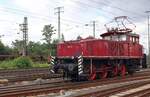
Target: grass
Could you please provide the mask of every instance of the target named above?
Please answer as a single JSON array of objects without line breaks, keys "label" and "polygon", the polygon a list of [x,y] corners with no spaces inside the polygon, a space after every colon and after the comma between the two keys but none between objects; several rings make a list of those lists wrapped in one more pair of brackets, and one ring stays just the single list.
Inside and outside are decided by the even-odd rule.
[{"label": "grass", "polygon": [[[15,64],[14,60],[8,60],[6,61],[0,61],[0,69],[17,69],[18,68]],[[28,68],[33,68],[38,67],[36,68],[41,67],[49,67],[49,64],[45,63],[40,63],[34,62],[31,67]]]},{"label": "grass", "polygon": [[49,64],[45,63],[33,63],[33,67],[49,67]]},{"label": "grass", "polygon": [[13,69],[17,68],[13,63],[13,61],[9,61],[11,60],[7,61],[1,61],[0,64],[0,69]]}]

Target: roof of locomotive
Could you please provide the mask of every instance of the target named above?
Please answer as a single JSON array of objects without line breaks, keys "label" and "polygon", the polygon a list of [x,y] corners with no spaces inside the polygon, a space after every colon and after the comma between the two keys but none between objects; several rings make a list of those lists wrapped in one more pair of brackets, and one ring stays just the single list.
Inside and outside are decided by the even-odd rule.
[{"label": "roof of locomotive", "polygon": [[[107,32],[100,35],[102,37],[116,35],[126,35],[133,36],[139,38],[139,35],[132,32],[132,30],[127,28],[125,29],[116,29],[118,28],[115,29],[107,30]],[[65,41],[58,43],[61,44],[68,43],[66,44],[72,43],[76,43],[80,42],[91,41],[92,39],[92,41],[96,40],[94,41],[99,40],[104,40],[106,39],[94,38],[93,36],[89,36],[89,37],[83,39],[81,36],[80,38],[76,40]]]},{"label": "roof of locomotive", "polygon": [[139,37],[139,35],[134,33],[133,33],[131,29],[118,29],[120,30],[116,29],[110,29],[112,30],[107,30],[107,32],[100,35],[102,37],[114,35],[128,35],[132,36]]},{"label": "roof of locomotive", "polygon": [[[104,40],[106,39],[95,38],[91,36],[88,37],[83,39],[83,38],[75,40],[65,41],[60,42],[59,44],[61,44],[68,43],[66,44],[73,43],[77,43],[82,42],[89,41],[93,40],[92,41],[100,40]],[[139,38],[139,35],[131,32],[107,32],[100,35],[102,37],[114,35],[128,35],[133,36]]]},{"label": "roof of locomotive", "polygon": [[117,34],[117,35],[121,35],[132,32],[133,31],[128,31],[124,32],[126,31],[113,30],[108,30],[107,32],[100,35],[102,37],[109,36]]},{"label": "roof of locomotive", "polygon": [[100,40],[91,36],[88,37],[83,39],[83,38],[75,40],[65,41],[64,41],[59,44],[64,43],[75,43],[87,41],[94,40]]}]

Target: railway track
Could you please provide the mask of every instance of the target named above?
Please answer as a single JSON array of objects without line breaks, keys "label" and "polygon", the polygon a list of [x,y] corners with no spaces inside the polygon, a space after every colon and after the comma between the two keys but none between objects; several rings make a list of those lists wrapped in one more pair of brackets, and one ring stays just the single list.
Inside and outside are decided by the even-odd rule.
[{"label": "railway track", "polygon": [[[144,85],[150,83],[150,72],[148,73],[145,72],[146,75],[143,75],[143,73],[139,73],[132,76],[128,76],[124,78],[119,78],[121,77],[106,79],[93,81],[79,82],[71,82],[65,81],[65,82],[62,80],[57,82],[56,80],[50,81],[41,81],[37,83],[24,85],[17,85],[6,87],[0,87],[0,97],[11,97],[24,96],[33,95],[37,95],[45,93],[57,93],[52,96],[57,95],[58,95],[58,92],[62,91],[60,90],[70,91],[70,89],[82,91],[80,90],[84,89],[88,89],[89,87],[104,86],[109,87],[106,85],[112,85],[111,88],[119,83],[125,83],[121,85],[123,86],[114,87],[113,89],[110,88],[105,90],[105,92],[103,89],[103,95],[101,94],[96,94],[100,92],[92,92],[89,94],[90,92],[82,92],[82,95],[70,95],[73,96],[81,97],[85,95],[86,95],[85,97],[89,96],[87,95],[92,95],[92,93],[99,95],[102,95],[99,97],[101,97],[107,94],[107,96],[106,97],[109,95],[112,95],[112,93],[116,93],[119,89],[120,92],[124,90],[126,90],[132,87],[132,88],[135,87]],[[107,90],[111,91],[110,92],[110,93],[106,93]],[[137,84],[140,83],[142,84]],[[78,94],[80,93],[75,93]],[[127,83],[128,81],[128,85]],[[83,94],[84,93],[86,94]]]},{"label": "railway track", "polygon": [[24,80],[28,81],[26,80],[33,80],[39,78],[44,78],[42,79],[51,78],[57,78],[63,76],[60,74],[50,74],[49,69],[50,68],[34,68],[30,69],[14,69],[4,70],[0,70],[0,79],[0,83],[4,82],[2,81],[1,80],[6,79],[10,82],[24,81]]},{"label": "railway track", "polygon": [[[140,86],[145,85],[149,83],[150,79],[145,79],[147,80],[143,79],[145,80],[139,80],[124,82],[117,83],[104,85],[102,86],[91,88],[88,89],[94,89],[92,90],[82,90],[81,93],[74,95],[71,96],[76,97],[92,97],[90,96],[95,97],[122,97],[122,95],[112,95],[112,94],[120,92],[125,91],[131,88],[135,88]],[[132,96],[126,96],[129,97],[134,97]]]},{"label": "railway track", "polygon": [[113,81],[112,81],[106,85],[102,85],[98,84],[99,85],[101,86],[98,86],[87,89],[83,89],[82,91],[82,89],[77,92],[75,90],[76,94],[71,95],[71,97],[150,97],[150,77],[148,73],[149,73],[149,71],[145,71],[143,72],[142,72],[137,75],[123,79],[116,81],[118,80],[113,79]]},{"label": "railway track", "polygon": [[29,69],[1,69],[0,72],[0,76],[15,76],[13,75],[17,76],[15,75],[29,74],[41,73],[45,73],[50,71],[49,70],[48,68],[33,68]]}]

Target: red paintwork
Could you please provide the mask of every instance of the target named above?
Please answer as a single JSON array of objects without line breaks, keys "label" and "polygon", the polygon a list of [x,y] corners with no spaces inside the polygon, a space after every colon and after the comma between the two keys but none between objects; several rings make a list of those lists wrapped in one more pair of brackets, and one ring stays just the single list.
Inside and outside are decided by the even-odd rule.
[{"label": "red paintwork", "polygon": [[[142,51],[142,47],[138,42],[140,41],[134,42],[130,41],[130,38],[131,36],[128,32],[127,35],[128,36],[126,41],[115,41],[100,39],[85,39],[73,41],[69,41],[61,43],[58,44],[57,49],[57,56],[63,58],[77,56],[82,53],[83,57],[92,58],[142,58],[143,53]],[[100,35],[103,36],[109,36],[114,33],[112,33],[107,32],[107,33]],[[139,40],[139,36],[137,34],[133,34],[131,35],[135,37]],[[119,33],[115,33],[120,35],[121,33],[117,32]]]},{"label": "red paintwork", "polygon": [[88,56],[95,57],[112,57],[110,58],[115,57],[134,57],[138,58],[142,57],[142,47],[141,45],[127,42],[120,42],[110,41],[98,39],[94,40],[88,40],[75,42],[63,43],[59,44],[57,49],[58,55],[56,56],[61,57],[70,57],[79,55],[82,51],[83,52],[83,56],[88,57]]}]

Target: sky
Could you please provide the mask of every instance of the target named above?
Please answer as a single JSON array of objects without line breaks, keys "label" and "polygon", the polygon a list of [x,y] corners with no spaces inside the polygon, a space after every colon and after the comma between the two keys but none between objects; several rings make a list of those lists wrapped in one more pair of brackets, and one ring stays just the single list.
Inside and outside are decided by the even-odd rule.
[{"label": "sky", "polygon": [[[133,31],[138,34],[140,34],[140,43],[145,46],[144,47],[144,51],[147,53],[148,44],[147,39],[148,41],[147,26],[147,14],[144,12],[150,10],[150,1],[148,0],[0,0],[0,34],[2,37],[0,38],[2,42],[6,45],[11,46],[12,41],[16,40],[21,40],[23,36],[21,30],[20,32],[19,24],[23,23],[23,19],[24,17],[28,17],[28,24],[29,32],[28,30],[29,41],[33,41],[37,42],[38,41],[43,42],[42,38],[42,30],[44,26],[44,25],[51,24],[55,27],[56,31],[56,33],[53,37],[53,38],[57,38],[57,24],[58,20],[56,19],[58,18],[56,12],[58,11],[54,8],[60,7],[64,7],[62,8],[61,19],[61,33],[63,33],[65,38],[65,40],[74,40],[79,35],[84,38],[88,36],[93,34],[92,31],[92,21],[96,21],[96,37],[99,38],[102,33],[106,32],[104,25],[113,19],[114,17],[119,16],[128,16],[132,22],[136,25],[136,27]],[[89,24],[86,27],[85,24]]]}]

